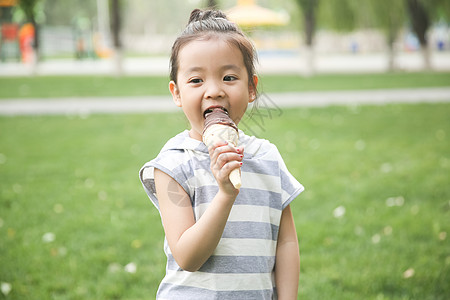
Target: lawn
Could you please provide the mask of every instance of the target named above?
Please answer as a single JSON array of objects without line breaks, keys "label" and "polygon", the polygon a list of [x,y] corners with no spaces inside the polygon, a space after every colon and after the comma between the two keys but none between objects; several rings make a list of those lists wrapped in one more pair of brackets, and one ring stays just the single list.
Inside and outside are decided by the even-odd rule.
[{"label": "lawn", "polygon": [[[97,96],[101,97],[124,96],[168,95],[168,76],[127,76],[120,78],[104,76],[38,76],[36,77],[14,77],[10,78],[4,77],[0,78],[0,99],[13,98],[27,98],[36,97],[41,98]],[[441,72],[417,73],[400,73],[374,74],[320,75],[306,78],[294,75],[261,75],[260,86],[261,91],[266,93],[275,92],[317,91],[323,91],[365,89],[435,87],[450,86],[450,73]]]},{"label": "lawn", "polygon": [[[302,263],[299,299],[448,299],[450,295],[450,120],[450,104],[413,104],[415,105],[349,106],[276,110],[242,120],[252,133],[276,143],[290,170],[307,188],[292,204],[300,244]],[[164,272],[163,234],[158,213],[149,201],[138,180],[138,171],[141,165],[155,156],[167,140],[188,125],[181,113],[165,114],[16,117],[0,117],[0,277],[3,293],[11,286],[7,299],[152,299]]]}]

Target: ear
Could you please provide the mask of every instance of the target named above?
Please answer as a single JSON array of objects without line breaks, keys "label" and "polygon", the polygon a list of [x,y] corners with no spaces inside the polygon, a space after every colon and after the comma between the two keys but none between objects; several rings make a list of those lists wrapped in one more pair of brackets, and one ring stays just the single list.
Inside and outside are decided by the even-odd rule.
[{"label": "ear", "polygon": [[258,77],[255,73],[252,77],[253,85],[249,84],[249,103],[251,103],[256,100],[257,92],[257,86],[259,78]]},{"label": "ear", "polygon": [[169,84],[169,89],[172,95],[173,100],[178,107],[182,107],[180,92],[178,88],[176,83],[174,81],[170,81]]}]

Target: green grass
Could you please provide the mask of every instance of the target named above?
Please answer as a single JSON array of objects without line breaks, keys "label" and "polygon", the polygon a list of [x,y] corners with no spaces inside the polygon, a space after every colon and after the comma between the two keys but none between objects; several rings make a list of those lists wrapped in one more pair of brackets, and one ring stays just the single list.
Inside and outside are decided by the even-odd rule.
[{"label": "green grass", "polygon": [[123,77],[119,78],[104,76],[38,76],[34,77],[0,78],[0,98],[28,98],[32,97],[43,98],[68,97],[80,97],[93,96],[97,97],[108,96],[134,96],[157,95],[169,95],[168,84],[169,82],[168,77]]},{"label": "green grass", "polygon": [[[32,77],[0,78],[0,99],[9,98],[29,98],[33,97],[44,98],[60,97],[109,96],[133,96],[168,95],[168,76],[129,76],[120,78],[101,76],[40,76]],[[398,73],[376,74],[336,75],[319,75],[308,78],[292,75],[267,75],[261,76],[260,90],[267,93],[274,92],[319,91],[364,89],[432,87],[450,86],[450,73],[430,72],[432,73]]]},{"label": "green grass", "polygon": [[[292,204],[301,249],[302,265],[299,299],[448,299],[450,292],[450,135],[450,104],[421,104],[414,105],[361,106],[287,109],[265,115],[263,125],[258,126],[255,119],[244,119],[246,126],[259,136],[270,140],[277,145],[292,173],[305,185],[306,189]],[[167,139],[187,127],[182,113],[169,114],[97,115],[78,117],[0,117],[0,282],[10,283],[13,288],[7,299],[151,299],[164,273],[163,234],[158,213],[146,196],[138,180],[138,168],[156,155]],[[126,273],[123,267],[132,261],[137,265],[137,273]],[[340,206],[345,207],[345,214],[339,218],[333,217],[333,211]],[[55,241],[45,242],[42,237],[47,233],[54,233]],[[412,277],[404,278],[404,272],[409,269],[415,270]]]}]

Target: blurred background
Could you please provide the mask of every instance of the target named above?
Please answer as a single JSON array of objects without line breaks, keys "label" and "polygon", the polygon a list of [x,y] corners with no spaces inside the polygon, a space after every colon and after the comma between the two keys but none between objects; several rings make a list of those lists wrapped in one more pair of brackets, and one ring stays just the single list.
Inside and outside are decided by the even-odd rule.
[{"label": "blurred background", "polygon": [[[190,11],[195,8],[216,7],[228,13],[230,18],[240,25],[254,41],[261,58],[261,72],[288,72],[309,75],[316,72],[357,71],[376,72],[399,70],[441,70],[450,69],[450,35],[449,30],[450,0],[398,0],[388,1],[366,0],[241,0],[235,1],[207,0],[155,0],[151,1],[137,0],[122,1],[118,0],[0,0],[0,23],[1,29],[0,52],[1,57],[0,74],[24,74],[32,72],[44,74],[67,72],[84,72],[109,73],[112,67],[118,75],[125,73],[136,74],[163,73],[167,71],[167,60],[172,42],[186,24]],[[79,70],[72,64],[67,64],[68,60],[87,61],[94,63]],[[27,70],[16,62],[32,65]],[[54,64],[58,61],[61,67],[60,71]],[[42,64],[40,70],[36,64]]]}]

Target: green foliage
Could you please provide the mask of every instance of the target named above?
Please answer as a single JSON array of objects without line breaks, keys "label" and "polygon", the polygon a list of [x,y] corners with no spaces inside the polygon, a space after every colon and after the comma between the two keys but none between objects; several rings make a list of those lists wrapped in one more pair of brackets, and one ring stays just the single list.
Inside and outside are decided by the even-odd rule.
[{"label": "green foliage", "polygon": [[312,44],[313,38],[316,28],[317,24],[317,20],[318,8],[320,1],[318,0],[296,0],[297,4],[298,4],[303,15],[305,38],[306,45],[311,46]]},{"label": "green foliage", "polygon": [[397,33],[404,24],[406,20],[405,4],[405,0],[393,0],[388,2],[384,1],[378,1],[366,0],[366,4],[369,9],[372,13],[373,25],[384,30],[388,33],[391,31]]},{"label": "green foliage", "polygon": [[450,1],[446,0],[429,0],[425,1],[420,1],[425,7],[427,10],[432,21],[445,21],[449,22],[450,20]]},{"label": "green foliage", "polygon": [[320,2],[319,0],[296,0],[296,1],[300,7],[301,8],[306,12],[311,11],[317,8],[317,7]]},{"label": "green foliage", "polygon": [[33,15],[34,15],[34,8],[39,1],[40,0],[20,0],[19,3],[19,5],[25,13],[25,14],[28,18]]},{"label": "green foliage", "polygon": [[329,28],[340,31],[350,31],[354,29],[357,25],[358,19],[358,15],[359,11],[357,11],[358,8],[362,9],[360,2],[357,3],[358,7],[355,7],[355,1],[341,0],[322,0],[320,3],[319,10],[318,23],[321,28]]},{"label": "green foliage", "polygon": [[73,21],[77,18],[88,18],[89,23],[93,22],[97,17],[97,1],[83,0],[65,0],[62,6],[60,0],[45,0],[44,5],[45,5],[44,9],[46,13],[47,20],[47,24],[56,25],[72,25]]},{"label": "green foliage", "polygon": [[[350,31],[356,28],[374,27],[383,29],[388,34],[392,34],[391,31],[396,33],[407,22],[406,4],[406,0],[378,1],[380,0],[320,0],[318,8],[318,27],[343,31]],[[432,22],[444,21],[448,21],[450,17],[450,1],[446,0],[419,1],[424,6]],[[305,12],[307,11],[309,2],[305,0],[297,0],[296,2],[300,4],[300,8]]]},{"label": "green foliage", "polygon": [[[280,115],[267,117],[261,137],[267,138],[277,145],[291,171],[307,189],[291,204],[299,237],[302,260],[299,299],[446,299],[450,292],[450,240],[448,175],[450,171],[450,104],[445,104],[417,105],[354,106],[284,109]],[[158,285],[164,273],[163,232],[159,215],[148,199],[139,182],[137,173],[142,164],[156,155],[168,138],[183,130],[187,125],[182,113],[168,114],[104,115],[57,117],[0,117],[0,246],[0,281],[10,283],[13,288],[6,299],[153,299]],[[136,273],[131,272],[129,262],[137,266]]]},{"label": "green foliage", "polygon": [[386,31],[388,35],[391,31],[396,33],[405,22],[405,5],[404,0],[381,1],[373,0],[363,0],[359,1],[349,0],[324,0],[320,2],[318,23],[324,28],[341,31],[351,31],[357,28],[380,28]]}]

